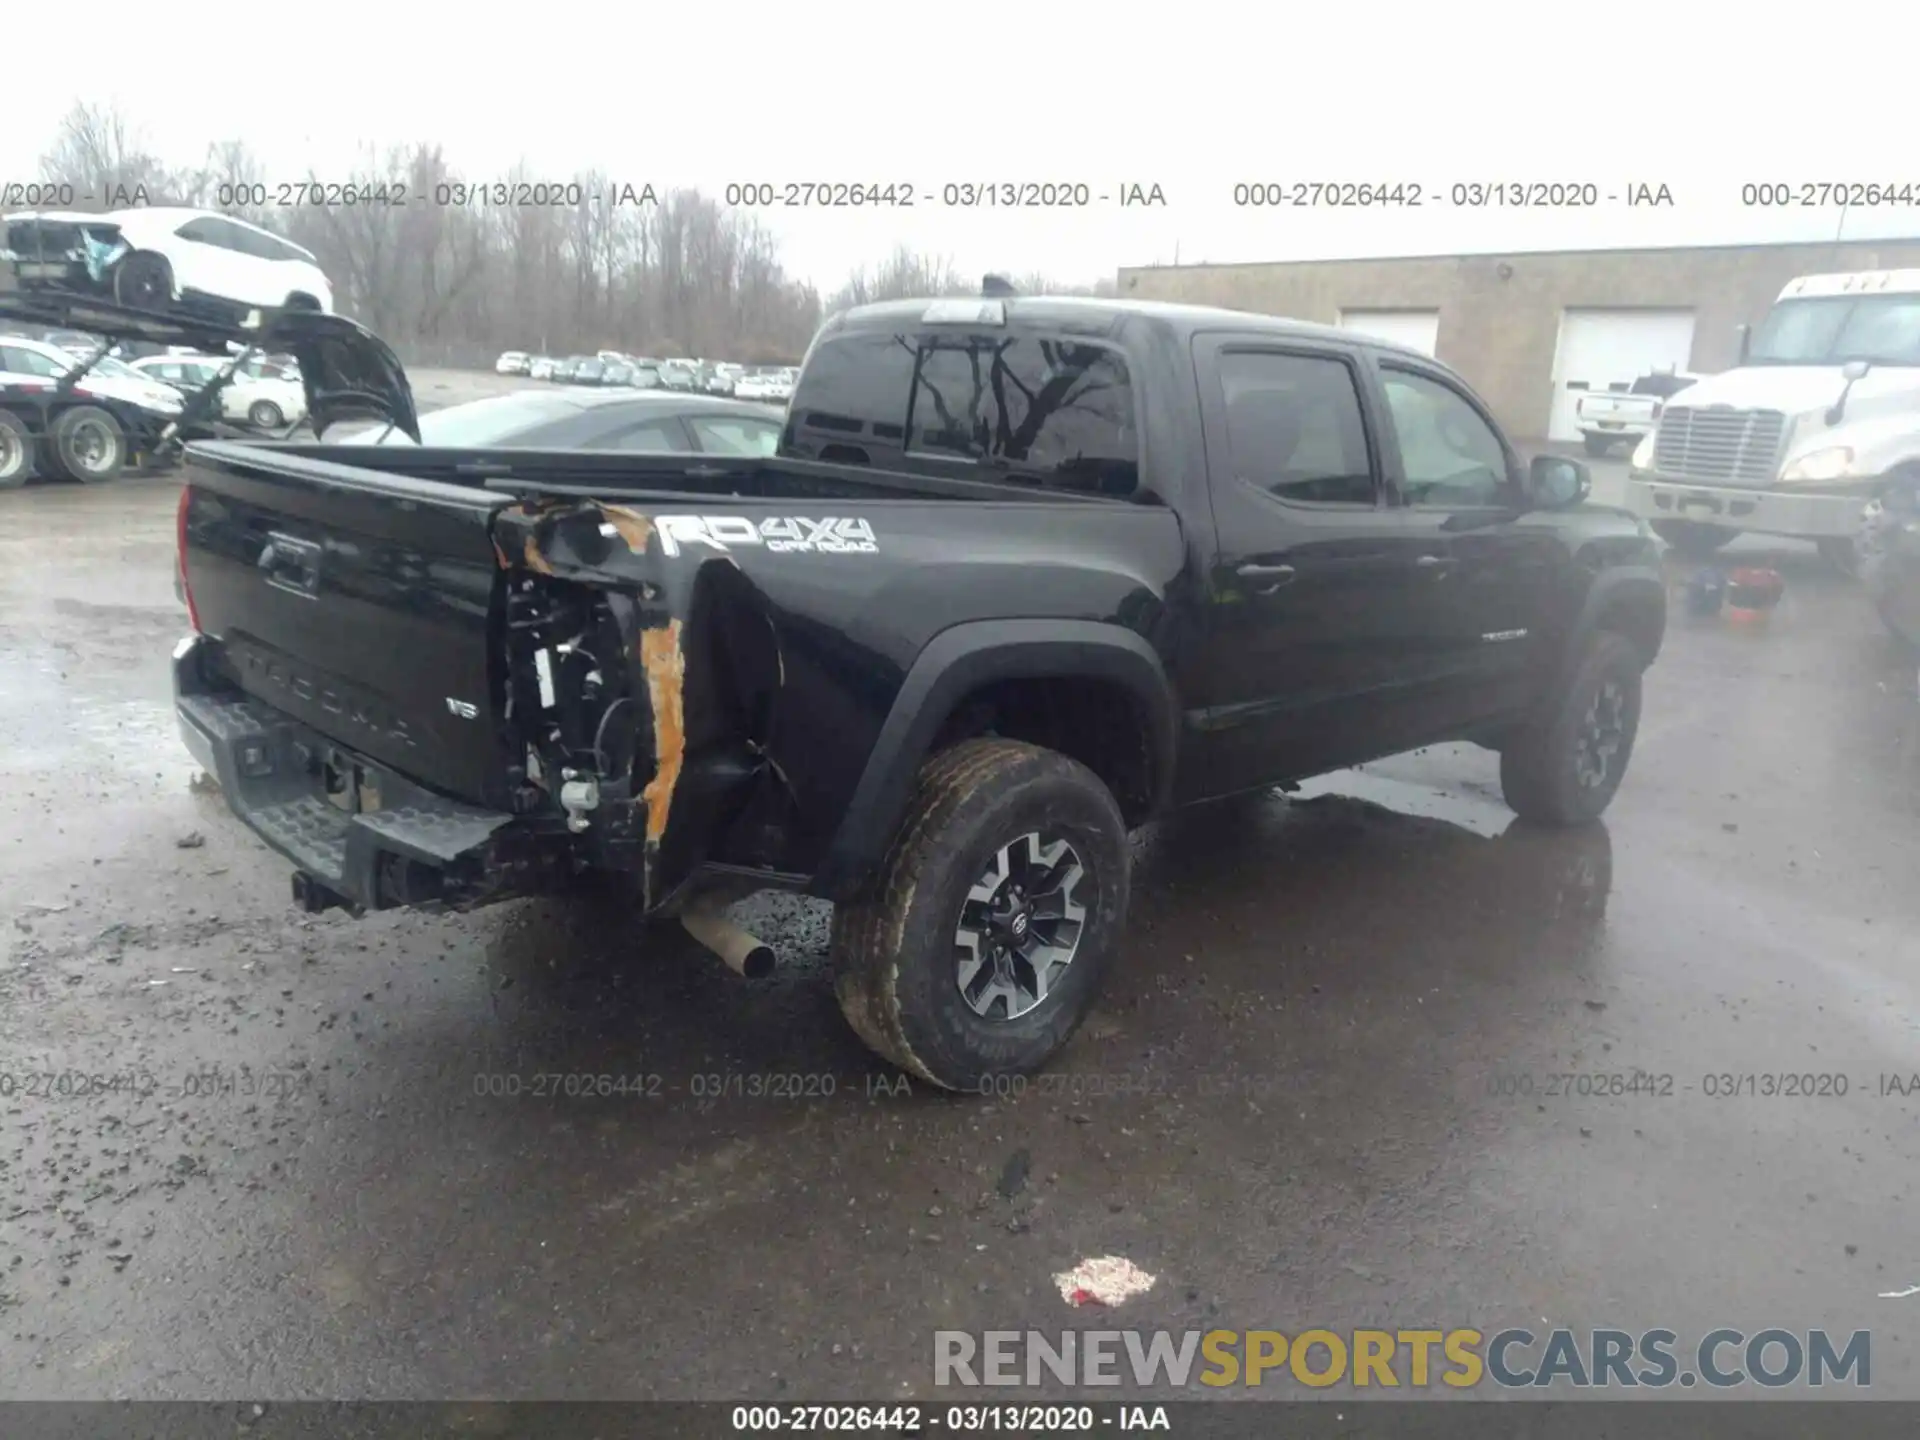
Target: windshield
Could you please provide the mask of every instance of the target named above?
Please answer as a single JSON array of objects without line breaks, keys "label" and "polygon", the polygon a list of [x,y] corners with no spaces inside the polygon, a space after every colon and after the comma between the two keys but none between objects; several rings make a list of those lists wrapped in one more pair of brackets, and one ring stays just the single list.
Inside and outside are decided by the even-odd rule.
[{"label": "windshield", "polygon": [[1630,393],[1635,395],[1668,398],[1679,393],[1695,382],[1691,378],[1668,374],[1650,374],[1635,380],[1630,387]]},{"label": "windshield", "polygon": [[101,357],[92,365],[92,373],[117,378],[142,380],[152,384],[153,377],[144,375],[127,364],[113,357]]},{"label": "windshield", "polygon": [[1758,365],[1839,365],[1855,359],[1886,365],[1920,365],[1920,294],[1801,298],[1777,302],[1752,338],[1746,363]]}]

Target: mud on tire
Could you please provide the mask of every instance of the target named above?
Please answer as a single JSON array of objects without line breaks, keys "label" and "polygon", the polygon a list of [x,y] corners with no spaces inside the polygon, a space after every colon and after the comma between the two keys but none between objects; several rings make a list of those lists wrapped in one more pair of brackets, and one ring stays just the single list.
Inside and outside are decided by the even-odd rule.
[{"label": "mud on tire", "polygon": [[[1109,789],[1086,767],[1056,752],[1008,739],[968,740],[934,756],[922,770],[896,837],[864,896],[837,907],[833,927],[834,985],[842,1011],[866,1045],[910,1074],[950,1090],[977,1091],[994,1076],[1032,1073],[1046,1064],[1066,1043],[1089,1009],[1120,943],[1128,901],[1131,856],[1124,822]],[[1016,978],[1035,974],[1033,966],[982,972],[975,963],[988,914],[1005,913],[982,897],[998,883],[997,894],[1065,895],[1033,902],[1031,924],[1054,959],[1049,982],[1035,1004]],[[977,1008],[981,996],[997,990],[985,1015]],[[962,975],[973,976],[972,998],[962,990]],[[1068,939],[1073,947],[1064,964],[1056,956]]]},{"label": "mud on tire", "polygon": [[1558,694],[1549,699],[1541,716],[1501,751],[1501,782],[1504,799],[1521,818],[1545,825],[1568,826],[1592,822],[1606,810],[1628,766],[1640,716],[1643,657],[1631,641],[1619,633],[1603,630],[1592,635],[1579,661]]}]

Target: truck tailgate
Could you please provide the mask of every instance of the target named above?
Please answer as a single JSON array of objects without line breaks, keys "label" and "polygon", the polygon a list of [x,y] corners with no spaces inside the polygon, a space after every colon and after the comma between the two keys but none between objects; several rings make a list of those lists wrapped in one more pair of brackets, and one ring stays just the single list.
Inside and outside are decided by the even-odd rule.
[{"label": "truck tailgate", "polygon": [[315,462],[282,472],[267,459],[251,462],[244,448],[210,444],[190,450],[180,520],[186,586],[201,632],[217,639],[229,677],[239,688],[322,733],[438,791],[477,804],[504,804],[506,759],[498,741],[504,690],[495,658],[504,580],[490,537],[489,520],[504,498],[484,490]]},{"label": "truck tailgate", "polygon": [[1583,420],[1601,424],[1618,424],[1651,425],[1657,416],[1659,403],[1654,397],[1604,392],[1595,392],[1582,397],[1578,404],[1578,413]]}]

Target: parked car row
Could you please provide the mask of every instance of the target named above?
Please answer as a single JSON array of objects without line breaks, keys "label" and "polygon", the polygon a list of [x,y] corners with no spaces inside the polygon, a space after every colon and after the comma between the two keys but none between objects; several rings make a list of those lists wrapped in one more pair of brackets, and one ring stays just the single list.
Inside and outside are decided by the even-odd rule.
[{"label": "parked car row", "polygon": [[[242,422],[261,430],[275,431],[299,422],[306,414],[305,392],[301,381],[264,368],[243,367],[221,392],[222,415],[229,420]],[[221,373],[231,362],[231,357],[169,354],[132,361],[131,369],[188,398]]]},{"label": "parked car row", "polygon": [[566,384],[699,393],[783,405],[791,398],[798,368],[790,366],[749,366],[732,362],[649,357],[604,350],[594,355],[555,357],[519,351],[505,351],[495,362],[496,373]]},{"label": "parked car row", "polygon": [[[107,343],[102,337],[77,331],[26,332],[0,331],[0,489],[17,487],[35,474],[92,483],[115,479],[129,464],[139,464],[163,430],[182,416],[189,398],[231,364],[234,356],[198,354],[178,348]],[[221,419],[272,433],[297,423],[306,413],[305,393],[298,369],[289,357],[252,356],[221,391]]]}]

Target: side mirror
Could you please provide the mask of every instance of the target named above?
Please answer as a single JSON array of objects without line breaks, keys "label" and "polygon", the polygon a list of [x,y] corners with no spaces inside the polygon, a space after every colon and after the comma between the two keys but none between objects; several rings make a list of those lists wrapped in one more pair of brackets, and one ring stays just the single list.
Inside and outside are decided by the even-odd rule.
[{"label": "side mirror", "polygon": [[1736,327],[1738,350],[1738,360],[1739,364],[1745,364],[1748,360],[1751,337],[1751,326],[1742,324]]},{"label": "side mirror", "polygon": [[1529,465],[1525,483],[1525,498],[1530,508],[1550,510],[1570,507],[1583,501],[1591,491],[1591,473],[1582,462],[1550,453],[1534,456]]},{"label": "side mirror", "polygon": [[1844,417],[1846,405],[1853,384],[1866,377],[1871,367],[1870,362],[1862,358],[1846,362],[1841,371],[1844,383],[1841,392],[1824,417],[1828,426],[1838,426]]}]

